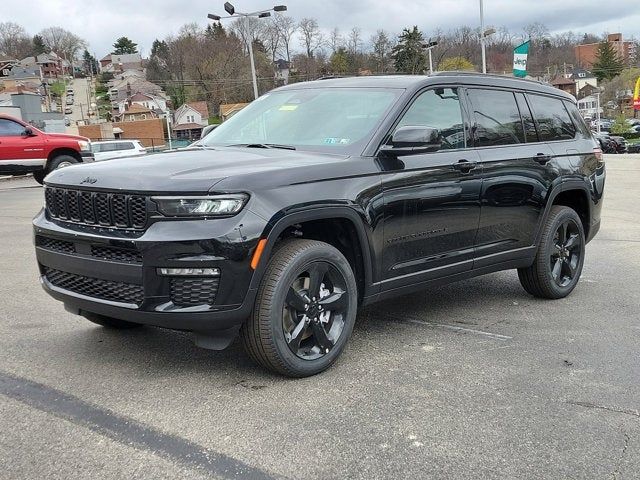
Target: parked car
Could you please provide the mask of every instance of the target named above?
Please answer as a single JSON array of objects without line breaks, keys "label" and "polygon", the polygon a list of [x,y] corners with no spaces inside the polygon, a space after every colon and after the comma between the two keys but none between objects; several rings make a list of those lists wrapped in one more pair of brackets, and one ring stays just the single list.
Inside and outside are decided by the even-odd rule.
[{"label": "parked car", "polygon": [[92,143],[92,149],[96,161],[100,161],[126,157],[133,157],[145,155],[147,154],[147,150],[139,140],[132,140],[118,139],[120,140],[104,141],[97,141]]},{"label": "parked car", "polygon": [[294,377],[313,375],[329,367],[339,357],[353,329],[358,307],[436,285],[506,269],[517,269],[523,289],[536,297],[554,299],[568,296],[578,283],[585,259],[585,246],[599,231],[605,173],[602,151],[581,119],[573,96],[537,82],[488,75],[444,73],[428,76],[359,77],[290,84],[267,93],[215,129],[203,141],[203,147],[147,157],[132,163],[122,161],[98,163],[51,175],[46,179],[45,207],[34,220],[36,252],[43,288],[69,310],[103,326],[122,329],[144,324],[193,332],[197,345],[215,349],[225,348],[238,333],[248,354],[264,367]]},{"label": "parked car", "polygon": [[65,127],[66,126],[70,126],[71,124],[71,122],[69,118],[65,117],[64,120]]},{"label": "parked car", "polygon": [[73,96],[67,96],[66,101],[66,105],[72,105],[74,104],[74,100]]},{"label": "parked car", "polygon": [[615,145],[615,153],[620,153],[618,154],[626,153],[627,151],[627,145],[628,145],[626,140],[624,137],[620,136],[611,135],[610,137],[614,143]]},{"label": "parked car", "polygon": [[33,173],[34,178],[41,184],[46,175],[56,169],[78,163],[93,162],[94,158],[90,148],[91,144],[87,138],[78,136],[42,132],[36,128],[16,118],[0,114],[0,175],[15,175]]},{"label": "parked car", "polygon": [[69,96],[73,96],[74,92],[73,88],[71,87],[67,87],[66,92],[67,95]]},{"label": "parked car", "polygon": [[640,142],[636,143],[630,144],[628,146],[627,153],[640,153]]},{"label": "parked car", "polygon": [[604,132],[598,133],[594,132],[593,135],[598,142],[603,153],[617,153],[617,145],[615,141],[611,137],[608,133]]},{"label": "parked car", "polygon": [[69,106],[65,108],[65,114],[71,114],[73,113],[73,109]]}]

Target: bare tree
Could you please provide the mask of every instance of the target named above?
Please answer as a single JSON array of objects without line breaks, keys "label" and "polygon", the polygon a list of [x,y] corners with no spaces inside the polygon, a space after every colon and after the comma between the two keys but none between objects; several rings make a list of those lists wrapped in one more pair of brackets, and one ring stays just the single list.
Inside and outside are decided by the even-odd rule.
[{"label": "bare tree", "polygon": [[344,46],[344,40],[341,34],[339,29],[336,27],[332,29],[329,35],[328,44],[330,48],[332,53],[336,53],[340,48]]},{"label": "bare tree", "polygon": [[312,18],[303,18],[299,24],[301,45],[304,47],[308,58],[313,58],[315,51],[321,48],[324,40],[323,35],[319,28],[317,20]]},{"label": "bare tree", "polygon": [[360,52],[362,45],[361,30],[357,27],[353,27],[349,33],[348,42],[348,50],[352,55],[356,55]]},{"label": "bare tree", "polygon": [[287,61],[291,62],[291,41],[298,28],[297,24],[293,18],[289,16],[277,14],[274,18],[274,22],[277,28],[278,33],[280,37],[280,43],[284,51]]},{"label": "bare tree", "polygon": [[49,50],[54,52],[58,55],[67,58],[70,62],[82,48],[86,48],[87,44],[86,41],[74,34],[60,27],[54,26],[55,27],[44,28],[39,34],[42,38],[44,43]]},{"label": "bare tree", "polygon": [[15,59],[21,59],[29,55],[30,55],[32,47],[31,40],[24,28],[16,23],[10,22],[2,22],[0,25],[0,53]]},{"label": "bare tree", "polygon": [[384,73],[389,71],[392,64],[391,52],[393,47],[393,44],[388,35],[384,30],[380,29],[371,37],[370,41],[372,48],[372,57],[374,61],[376,71],[380,73]]}]

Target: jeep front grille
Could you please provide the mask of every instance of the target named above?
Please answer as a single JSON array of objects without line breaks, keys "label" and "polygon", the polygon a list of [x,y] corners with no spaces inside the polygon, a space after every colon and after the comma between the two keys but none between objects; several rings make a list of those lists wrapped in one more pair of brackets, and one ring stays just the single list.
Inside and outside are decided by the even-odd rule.
[{"label": "jeep front grille", "polygon": [[45,199],[47,211],[52,218],[67,222],[115,228],[142,230],[146,227],[148,218],[146,197],[137,195],[113,193],[94,192],[48,187],[45,190]]}]

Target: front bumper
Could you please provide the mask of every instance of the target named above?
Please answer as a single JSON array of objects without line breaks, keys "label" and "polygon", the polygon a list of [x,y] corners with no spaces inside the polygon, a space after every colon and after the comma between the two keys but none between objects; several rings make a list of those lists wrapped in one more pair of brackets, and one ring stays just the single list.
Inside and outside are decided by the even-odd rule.
[{"label": "front bumper", "polygon": [[[63,302],[67,310],[77,314],[97,314],[132,322],[174,329],[204,332],[228,329],[239,325],[249,316],[255,297],[255,290],[252,286],[253,272],[250,267],[250,259],[265,222],[247,210],[233,218],[210,220],[171,220],[155,221],[144,231],[135,232],[67,223],[49,219],[43,210],[34,220],[34,239],[42,286],[51,296]],[[162,268],[219,268],[220,277],[181,277],[160,275],[157,269]]]},{"label": "front bumper", "polygon": [[81,151],[80,154],[81,160],[82,158],[82,163],[91,163],[95,162],[95,157],[93,152],[89,151]]}]

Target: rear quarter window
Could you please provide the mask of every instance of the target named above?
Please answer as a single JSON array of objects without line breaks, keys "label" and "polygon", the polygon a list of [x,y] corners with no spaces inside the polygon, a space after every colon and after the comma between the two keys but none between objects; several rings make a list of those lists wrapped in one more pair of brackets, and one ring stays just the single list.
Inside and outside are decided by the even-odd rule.
[{"label": "rear quarter window", "polygon": [[579,132],[584,136],[591,137],[591,132],[587,126],[585,122],[581,116],[576,105],[569,101],[565,100],[564,104],[572,119],[574,124]]},{"label": "rear quarter window", "polygon": [[573,123],[562,99],[553,97],[528,93],[527,95],[529,103],[532,109],[540,141],[556,141],[576,138],[576,128]]},{"label": "rear quarter window", "polygon": [[509,91],[477,89],[468,89],[473,106],[476,128],[476,138],[478,147],[487,146],[508,145],[524,143],[525,139],[521,116],[513,92]]}]

